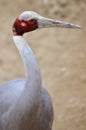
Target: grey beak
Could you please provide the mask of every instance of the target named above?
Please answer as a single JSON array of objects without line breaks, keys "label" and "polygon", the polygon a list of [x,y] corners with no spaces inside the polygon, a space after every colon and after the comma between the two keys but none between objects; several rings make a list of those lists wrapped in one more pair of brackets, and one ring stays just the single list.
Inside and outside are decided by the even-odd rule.
[{"label": "grey beak", "polygon": [[38,20],[38,27],[41,28],[45,28],[56,27],[60,27],[64,28],[62,27],[67,28],[75,28],[79,29],[82,28],[78,25],[72,24],[73,23],[64,22],[56,20],[50,19],[44,17],[40,17]]}]

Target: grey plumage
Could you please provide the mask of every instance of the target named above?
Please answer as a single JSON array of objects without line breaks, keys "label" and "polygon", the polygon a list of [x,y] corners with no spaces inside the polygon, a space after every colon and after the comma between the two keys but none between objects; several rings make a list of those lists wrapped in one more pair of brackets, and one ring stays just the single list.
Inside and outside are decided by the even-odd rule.
[{"label": "grey plumage", "polygon": [[[53,109],[50,95],[48,93],[45,89],[46,88],[42,87],[41,92],[39,107],[36,109],[35,107],[34,111],[33,109],[31,114],[30,112],[30,118],[26,117],[25,118],[23,114],[25,113],[24,109],[23,110],[24,113],[21,113],[20,117],[18,118],[20,118],[20,122],[16,119],[17,115],[16,117],[17,112],[15,115],[14,119],[10,119],[11,116],[10,111],[11,110],[12,112],[12,108],[15,104],[16,105],[16,103],[23,90],[25,83],[25,79],[15,79],[17,80],[13,80],[3,84],[3,85],[0,86],[0,130],[30,130],[28,129],[33,130],[51,130],[52,126],[53,118]],[[15,124],[18,124],[19,126],[18,125],[15,129]],[[27,125],[30,124],[30,126]],[[17,106],[15,106],[16,107],[17,109]]]}]

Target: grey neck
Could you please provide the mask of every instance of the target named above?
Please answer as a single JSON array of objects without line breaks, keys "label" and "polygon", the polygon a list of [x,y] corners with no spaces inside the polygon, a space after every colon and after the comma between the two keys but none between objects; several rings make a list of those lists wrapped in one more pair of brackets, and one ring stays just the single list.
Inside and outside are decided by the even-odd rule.
[{"label": "grey neck", "polygon": [[[23,95],[22,96],[26,99],[23,99],[25,103],[26,102],[31,102],[31,103],[33,106],[35,102],[36,104],[36,101],[40,99],[39,97],[42,84],[42,82],[40,70],[36,59],[29,45],[27,45],[27,43],[23,36],[13,36],[13,41],[14,39],[15,44],[18,49],[24,63],[26,74],[26,81],[23,93]],[[32,101],[29,101],[30,100]]]}]

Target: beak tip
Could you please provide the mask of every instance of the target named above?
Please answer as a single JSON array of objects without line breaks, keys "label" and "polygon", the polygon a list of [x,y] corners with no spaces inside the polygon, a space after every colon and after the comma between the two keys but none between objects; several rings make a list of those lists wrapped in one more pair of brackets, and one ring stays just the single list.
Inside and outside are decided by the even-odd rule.
[{"label": "beak tip", "polygon": [[69,28],[72,28],[81,29],[81,26],[80,25],[70,24],[68,25],[70,25]]},{"label": "beak tip", "polygon": [[81,29],[82,27],[78,25],[77,24],[77,29]]}]

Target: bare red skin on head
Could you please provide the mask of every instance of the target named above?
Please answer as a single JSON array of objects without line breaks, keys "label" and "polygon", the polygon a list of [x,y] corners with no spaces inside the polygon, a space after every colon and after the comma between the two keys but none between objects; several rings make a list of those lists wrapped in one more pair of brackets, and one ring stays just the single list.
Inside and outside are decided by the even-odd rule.
[{"label": "bare red skin on head", "polygon": [[16,35],[20,36],[18,35],[22,36],[25,32],[29,32],[34,30],[38,28],[38,25],[37,20],[33,19],[28,21],[24,20],[19,20],[18,17],[13,25],[13,34]]}]

